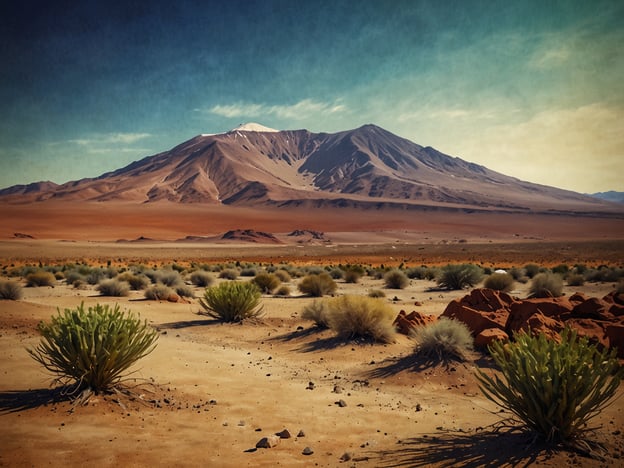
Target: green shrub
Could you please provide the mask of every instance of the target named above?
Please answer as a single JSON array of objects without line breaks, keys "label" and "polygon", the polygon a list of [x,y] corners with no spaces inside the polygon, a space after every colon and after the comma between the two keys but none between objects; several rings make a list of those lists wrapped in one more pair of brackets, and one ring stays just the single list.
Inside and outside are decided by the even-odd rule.
[{"label": "green shrub", "polygon": [[96,290],[99,291],[102,296],[110,296],[115,297],[128,296],[130,288],[129,284],[124,281],[120,281],[116,279],[110,279],[106,280],[103,280],[97,285]]},{"label": "green shrub", "polygon": [[584,285],[585,280],[582,274],[569,274],[566,279],[566,282],[568,286],[580,286]]},{"label": "green shrub", "polygon": [[41,323],[38,328],[42,335],[41,343],[33,349],[27,349],[32,357],[49,371],[58,376],[59,380],[64,383],[73,383],[81,390],[88,390],[97,393],[109,391],[119,384],[128,368],[155,348],[158,332],[145,322],[141,321],[128,311],[127,316],[117,305],[112,309],[107,305],[96,304],[85,311],[83,303],[77,309],[61,311],[48,323]]},{"label": "green shrub", "polygon": [[214,277],[208,272],[203,270],[199,270],[192,273],[190,278],[191,283],[198,287],[206,287],[211,286],[214,282]]},{"label": "green shrub", "polygon": [[373,289],[369,291],[368,296],[368,297],[375,298],[382,298],[386,297],[386,294],[384,292],[384,291],[377,289]]},{"label": "green shrub", "polygon": [[332,294],[337,290],[337,286],[333,279],[329,275],[328,273],[322,273],[318,274],[311,274],[304,277],[298,285],[299,292],[315,297],[320,297]]},{"label": "green shrub", "polygon": [[281,282],[278,277],[274,274],[270,273],[260,273],[253,278],[251,282],[257,286],[263,293],[269,294],[279,286]]},{"label": "green shrub", "polygon": [[529,290],[529,297],[535,298],[558,297],[563,294],[563,280],[558,274],[550,273],[540,273],[532,279]]},{"label": "green shrub", "polygon": [[442,317],[436,321],[425,326],[415,328],[413,332],[412,336],[416,342],[416,353],[426,357],[443,361],[454,360],[458,360],[462,361],[466,359],[468,354],[473,348],[473,338],[469,329],[464,323],[459,321]]},{"label": "green shrub", "polygon": [[229,268],[222,270],[219,274],[219,278],[223,279],[232,280],[236,280],[238,277],[238,270],[230,268]]},{"label": "green shrub", "polygon": [[149,300],[167,300],[176,293],[175,291],[169,287],[165,285],[158,283],[148,288],[144,293],[144,297]]},{"label": "green shrub", "polygon": [[481,280],[482,276],[482,271],[478,266],[471,264],[453,264],[443,267],[437,280],[437,284],[441,288],[452,290],[458,290],[473,286]]},{"label": "green shrub", "polygon": [[200,304],[204,310],[202,313],[216,319],[226,322],[241,322],[244,320],[258,318],[263,314],[260,305],[261,293],[257,286],[250,282],[223,282],[217,286],[205,289],[204,297],[199,299]]},{"label": "green shrub", "polygon": [[284,296],[284,297],[292,295],[291,294],[291,290],[287,285],[283,285],[279,287],[275,293],[276,296]]},{"label": "green shrub", "polygon": [[327,300],[315,299],[312,303],[305,306],[304,307],[301,315],[302,319],[314,321],[317,327],[322,328],[329,328],[329,311],[328,304]]},{"label": "green shrub", "polygon": [[514,278],[510,274],[506,273],[494,273],[487,277],[484,283],[484,287],[487,288],[499,291],[508,292],[513,289],[514,282]]},{"label": "green shrub", "polygon": [[542,436],[547,442],[563,442],[577,446],[583,442],[583,438],[591,429],[587,423],[605,408],[616,393],[624,373],[624,367],[619,366],[615,349],[600,351],[594,346],[589,344],[587,337],[577,338],[576,332],[566,328],[561,334],[561,343],[549,339],[542,334],[535,336],[528,333],[517,334],[514,342],[495,341],[488,349],[501,371],[503,378],[489,376],[478,369],[477,376],[481,390],[488,399],[512,412],[526,427]]},{"label": "green shrub", "polygon": [[26,277],[27,285],[25,286],[30,287],[53,286],[56,281],[54,274],[46,271],[41,270],[28,274]]},{"label": "green shrub", "polygon": [[11,300],[17,300],[21,299],[23,293],[22,288],[20,284],[14,281],[0,280],[0,299]]},{"label": "green shrub", "polygon": [[379,299],[360,296],[345,295],[340,297],[332,298],[327,301],[329,327],[339,335],[350,339],[357,338],[371,339],[376,342],[389,343],[394,342],[396,337],[396,329],[393,324],[396,314],[391,306]]},{"label": "green shrub", "polygon": [[409,280],[407,276],[402,271],[397,269],[393,269],[384,274],[383,278],[386,287],[392,289],[404,289],[409,284]]},{"label": "green shrub", "polygon": [[408,278],[412,279],[416,279],[420,280],[427,279],[426,276],[427,272],[427,268],[422,266],[420,267],[416,267],[408,268],[405,273]]}]

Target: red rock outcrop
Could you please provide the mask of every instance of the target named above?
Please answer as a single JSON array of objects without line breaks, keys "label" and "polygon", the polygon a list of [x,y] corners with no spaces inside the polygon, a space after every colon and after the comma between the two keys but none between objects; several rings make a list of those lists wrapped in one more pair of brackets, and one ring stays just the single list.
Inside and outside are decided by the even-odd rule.
[{"label": "red rock outcrop", "polygon": [[393,324],[397,327],[399,333],[409,335],[414,328],[427,325],[436,321],[436,317],[431,315],[422,314],[418,312],[414,311],[408,314],[402,309]]}]

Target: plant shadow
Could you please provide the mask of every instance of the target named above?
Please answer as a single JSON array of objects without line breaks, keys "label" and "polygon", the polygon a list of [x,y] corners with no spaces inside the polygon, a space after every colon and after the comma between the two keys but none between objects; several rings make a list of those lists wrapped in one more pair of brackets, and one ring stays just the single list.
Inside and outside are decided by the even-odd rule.
[{"label": "plant shadow", "polygon": [[8,391],[0,392],[0,414],[18,412],[33,409],[50,404],[72,401],[75,396],[75,388],[71,386],[62,386],[53,388],[28,390],[22,391]]},{"label": "plant shadow", "polygon": [[460,432],[439,432],[433,435],[424,435],[399,441],[399,448],[374,453],[368,456],[368,460],[374,462],[374,466],[387,468],[406,467],[422,467],[431,466],[452,467],[459,466],[471,468],[490,466],[531,466],[540,459],[550,457],[558,450],[544,443],[535,441],[534,435],[520,430],[503,432],[494,430],[486,432],[482,431],[470,433]]},{"label": "plant shadow", "polygon": [[211,326],[224,324],[224,322],[214,319],[199,319],[197,320],[191,320],[172,322],[164,323],[156,325],[155,328],[160,331],[160,330],[175,329],[180,329],[200,326],[204,326],[211,325]]}]

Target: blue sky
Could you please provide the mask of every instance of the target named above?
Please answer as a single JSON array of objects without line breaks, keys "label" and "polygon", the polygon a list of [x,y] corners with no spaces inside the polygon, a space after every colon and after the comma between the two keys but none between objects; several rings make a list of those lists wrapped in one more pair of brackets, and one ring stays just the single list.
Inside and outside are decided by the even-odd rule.
[{"label": "blue sky", "polygon": [[584,192],[624,189],[624,2],[616,1],[369,1],[270,1],[32,2],[2,2],[0,10],[0,187],[49,179],[58,183],[100,174],[170,148],[198,134],[222,132],[251,120],[273,128],[334,132],[374,123],[409,140],[526,180]]}]

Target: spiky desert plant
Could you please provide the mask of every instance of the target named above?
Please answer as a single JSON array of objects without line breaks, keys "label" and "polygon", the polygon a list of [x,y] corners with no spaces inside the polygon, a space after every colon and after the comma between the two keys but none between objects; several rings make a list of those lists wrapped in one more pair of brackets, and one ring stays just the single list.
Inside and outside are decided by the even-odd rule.
[{"label": "spiky desert plant", "polygon": [[319,274],[310,274],[304,277],[298,285],[299,292],[315,297],[320,297],[332,294],[336,291],[337,285],[328,273],[324,272]]},{"label": "spiky desert plant", "polygon": [[391,343],[395,341],[397,331],[393,324],[396,314],[388,304],[379,299],[362,296],[347,295],[329,299],[327,303],[328,311],[328,326],[339,335],[350,339],[357,338],[371,339],[376,342]]},{"label": "spiky desert plant", "polygon": [[30,287],[53,286],[56,281],[54,274],[46,271],[41,270],[28,274],[26,277],[26,286]]},{"label": "spiky desert plant", "polygon": [[529,297],[535,298],[558,297],[563,294],[563,280],[560,275],[553,273],[538,273],[532,280],[529,289]]},{"label": "spiky desert plant", "polygon": [[208,288],[205,290],[203,298],[198,299],[200,304],[204,310],[200,313],[225,322],[241,322],[244,320],[258,318],[262,316],[262,309],[260,305],[261,293],[257,286],[250,282],[233,282],[223,282],[217,286]]},{"label": "spiky desert plant", "polygon": [[21,285],[15,281],[5,280],[0,280],[0,299],[11,300],[17,300],[21,299],[23,291]]},{"label": "spiky desert plant", "polygon": [[494,341],[488,348],[502,374],[502,380],[498,375],[490,376],[477,368],[477,377],[481,391],[490,400],[513,413],[526,427],[540,435],[548,442],[559,442],[589,448],[584,438],[591,429],[587,424],[606,407],[614,396],[624,375],[624,367],[620,366],[615,349],[600,351],[584,337],[578,338],[576,332],[567,327],[562,331],[560,343],[550,339],[543,334],[535,335],[523,332],[515,335],[515,342]]},{"label": "spiky desert plant", "polygon": [[110,279],[106,280],[103,280],[97,285],[96,290],[103,296],[110,296],[117,297],[126,296],[129,294],[130,286],[127,282],[114,279]]},{"label": "spiky desert plant", "polygon": [[384,274],[384,282],[387,288],[394,289],[403,289],[409,284],[409,280],[407,276],[401,270],[397,269],[393,269]]},{"label": "spiky desert plant", "polygon": [[327,300],[319,299],[315,299],[313,302],[304,306],[301,316],[302,319],[314,321],[316,326],[320,328],[329,328],[329,310]]},{"label": "spiky desert plant", "polygon": [[495,290],[504,292],[508,292],[512,290],[514,285],[514,278],[511,274],[507,273],[494,273],[487,277],[484,283],[484,287]]},{"label": "spiky desert plant", "polygon": [[281,282],[275,274],[271,273],[258,273],[251,281],[264,293],[269,294],[273,291],[279,286]]},{"label": "spiky desert plant", "polygon": [[438,320],[425,326],[417,327],[413,330],[412,336],[416,343],[416,353],[426,357],[442,361],[457,360],[462,361],[466,359],[469,352],[472,351],[474,341],[470,331],[464,323],[459,321],[443,317]]},{"label": "spiky desert plant", "polygon": [[458,290],[473,286],[481,280],[482,276],[482,272],[481,268],[473,264],[449,264],[441,269],[437,282],[438,286],[441,288],[452,290]]},{"label": "spiky desert plant", "polygon": [[53,316],[50,323],[41,323],[38,328],[42,336],[41,342],[34,349],[27,349],[31,356],[49,371],[56,375],[61,383],[67,384],[74,383],[78,390],[88,390],[97,393],[112,390],[123,378],[127,370],[137,361],[151,352],[155,348],[158,332],[130,312],[123,312],[117,304],[112,309],[107,305],[98,304],[85,310],[83,303],[75,309],[58,310],[57,316]]},{"label": "spiky desert plant", "polygon": [[208,272],[203,270],[199,270],[192,273],[190,278],[191,283],[198,287],[206,287],[211,286],[214,282],[214,277]]},{"label": "spiky desert plant", "polygon": [[147,288],[144,294],[144,297],[149,300],[166,300],[175,294],[175,291],[171,288],[165,285],[159,283]]}]

